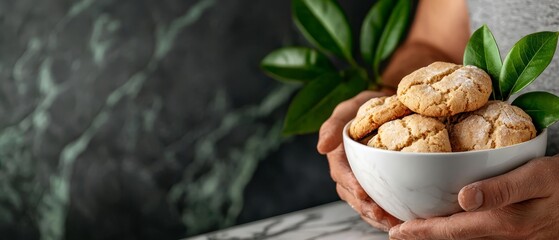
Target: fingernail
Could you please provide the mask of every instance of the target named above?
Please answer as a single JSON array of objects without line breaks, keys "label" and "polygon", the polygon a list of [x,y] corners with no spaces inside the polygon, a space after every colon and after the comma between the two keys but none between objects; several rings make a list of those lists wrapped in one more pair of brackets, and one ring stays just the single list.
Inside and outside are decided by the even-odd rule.
[{"label": "fingernail", "polygon": [[480,190],[475,186],[469,186],[465,188],[464,187],[463,193],[459,195],[461,195],[462,199],[458,200],[462,208],[467,211],[474,211],[481,207],[482,204],[484,199],[483,192]]}]

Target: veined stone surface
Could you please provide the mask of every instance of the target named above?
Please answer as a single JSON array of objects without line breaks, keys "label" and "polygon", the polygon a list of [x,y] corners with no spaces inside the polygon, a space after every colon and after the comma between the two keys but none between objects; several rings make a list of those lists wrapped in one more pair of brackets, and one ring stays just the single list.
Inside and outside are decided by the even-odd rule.
[{"label": "veined stone surface", "polygon": [[[287,104],[297,87],[280,84],[264,76],[257,64],[265,54],[278,47],[305,43],[292,25],[288,1],[148,0],[107,0],[45,1],[0,1],[0,206],[0,235],[10,239],[167,239],[182,237],[306,207],[336,199],[334,184],[330,179],[326,160],[315,152],[316,136],[283,138],[280,131]],[[347,4],[354,27],[372,3]]]},{"label": "veined stone surface", "polygon": [[264,239],[275,240],[302,239],[325,240],[350,239],[353,240],[384,240],[388,239],[388,234],[380,230],[373,228],[360,218],[360,217],[348,204],[340,201],[301,211],[284,215],[274,217],[251,223],[190,238],[183,240],[235,240],[239,239],[250,240]]}]

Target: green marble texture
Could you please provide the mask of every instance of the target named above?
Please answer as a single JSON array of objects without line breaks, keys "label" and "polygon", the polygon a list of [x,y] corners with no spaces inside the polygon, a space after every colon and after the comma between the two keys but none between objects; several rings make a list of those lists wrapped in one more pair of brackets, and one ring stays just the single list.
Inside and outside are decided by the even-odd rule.
[{"label": "green marble texture", "polygon": [[[280,84],[264,76],[257,65],[266,53],[283,45],[305,44],[290,21],[289,1],[145,0],[80,0],[0,1],[0,166],[0,235],[9,239],[176,239],[323,203],[336,199],[334,183],[330,180],[326,159],[315,152],[316,135],[287,138],[281,135],[282,122],[288,103],[298,86]],[[362,16],[367,8],[356,4],[343,3],[349,6]]]}]

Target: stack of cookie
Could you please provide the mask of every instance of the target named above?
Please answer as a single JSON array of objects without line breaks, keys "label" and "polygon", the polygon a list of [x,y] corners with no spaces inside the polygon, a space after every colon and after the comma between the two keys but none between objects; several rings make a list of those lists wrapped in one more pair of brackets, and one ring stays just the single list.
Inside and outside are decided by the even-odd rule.
[{"label": "stack of cookie", "polygon": [[527,141],[536,136],[536,130],[529,115],[519,108],[502,101],[487,101],[492,91],[492,84],[489,75],[482,70],[474,66],[463,66],[450,63],[436,62],[428,66],[420,69],[403,78],[398,87],[396,95],[388,97],[374,98],[368,101],[360,107],[356,116],[349,128],[349,135],[355,140],[373,147],[390,150],[408,152],[444,152],[477,150],[503,147]]}]

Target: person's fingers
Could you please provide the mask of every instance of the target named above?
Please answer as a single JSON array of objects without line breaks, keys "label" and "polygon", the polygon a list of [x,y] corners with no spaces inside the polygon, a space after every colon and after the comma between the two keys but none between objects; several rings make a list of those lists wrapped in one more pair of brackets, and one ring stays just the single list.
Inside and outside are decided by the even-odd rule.
[{"label": "person's fingers", "polygon": [[334,181],[342,186],[348,190],[355,197],[362,200],[367,198],[368,196],[356,179],[350,167],[346,157],[345,151],[341,143],[336,149],[328,153],[327,156],[329,164],[331,176]]},{"label": "person's fingers", "polygon": [[389,234],[391,239],[471,239],[489,236],[499,236],[505,235],[503,228],[501,225],[501,219],[497,219],[498,217],[489,210],[484,212],[463,212],[455,214],[449,217],[439,217],[428,219],[420,219],[412,220],[391,228]]},{"label": "person's fingers", "polygon": [[361,206],[357,199],[345,188],[339,184],[336,184],[336,190],[340,199],[348,203],[352,209],[353,209],[358,212],[361,212]]},{"label": "person's fingers", "polygon": [[380,222],[378,222],[370,218],[363,215],[361,215],[361,218],[370,225],[373,226],[373,227],[381,230],[387,232],[389,231],[390,227],[386,221],[384,220]]},{"label": "person's fingers", "polygon": [[369,218],[376,221],[382,219],[384,216],[382,210],[373,201],[367,200],[361,200],[354,197],[352,193],[345,188],[339,184],[336,185],[336,190],[341,199],[345,201],[356,211],[362,215],[364,215]]},{"label": "person's fingers", "polygon": [[459,193],[458,197],[460,206],[467,211],[481,211],[498,208],[512,204],[535,198],[546,197],[550,195],[552,190],[548,187],[556,185],[548,183],[553,179],[551,174],[557,173],[546,174],[549,170],[550,166],[550,162],[545,158],[534,160],[508,173],[495,177],[477,182],[464,187]]},{"label": "person's fingers", "polygon": [[396,226],[396,225],[404,223],[403,222],[403,221],[382,210],[384,212],[384,216],[385,215],[390,227]]},{"label": "person's fingers", "polygon": [[392,227],[402,223],[402,221],[393,216],[388,213],[383,209],[369,197],[366,198],[368,199],[362,200],[362,205],[361,207],[363,212],[368,213],[372,213],[377,221],[380,222],[389,227]]},{"label": "person's fingers", "polygon": [[388,231],[391,226],[385,218],[385,214],[383,210],[375,203],[371,199],[365,200],[360,200],[356,198],[346,189],[339,184],[337,184],[336,189],[340,198],[348,203],[354,210],[360,214],[361,218],[365,221],[370,225],[376,228],[380,229],[384,231]]},{"label": "person's fingers", "polygon": [[335,108],[331,116],[322,125],[319,132],[319,139],[317,145],[317,149],[319,153],[324,154],[329,152],[336,148],[342,142],[342,130],[346,123],[354,117],[359,107],[368,100],[374,97],[378,97],[386,94],[381,92],[364,91],[356,96],[341,103]]}]

